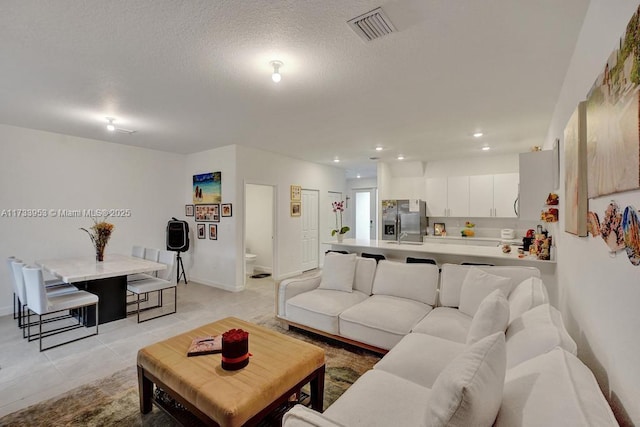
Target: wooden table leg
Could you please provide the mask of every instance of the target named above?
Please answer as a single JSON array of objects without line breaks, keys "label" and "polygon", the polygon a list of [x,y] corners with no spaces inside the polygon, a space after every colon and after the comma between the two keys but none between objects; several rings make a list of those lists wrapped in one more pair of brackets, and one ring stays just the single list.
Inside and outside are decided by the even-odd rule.
[{"label": "wooden table leg", "polygon": [[324,386],[325,376],[325,364],[321,367],[317,369],[314,378],[310,382],[310,389],[311,397],[310,395],[311,405],[312,409],[321,412],[323,411]]},{"label": "wooden table leg", "polygon": [[137,366],[138,374],[139,397],[140,401],[140,411],[144,414],[149,413],[152,409],[152,404],[153,382],[144,375],[144,369],[139,365]]}]

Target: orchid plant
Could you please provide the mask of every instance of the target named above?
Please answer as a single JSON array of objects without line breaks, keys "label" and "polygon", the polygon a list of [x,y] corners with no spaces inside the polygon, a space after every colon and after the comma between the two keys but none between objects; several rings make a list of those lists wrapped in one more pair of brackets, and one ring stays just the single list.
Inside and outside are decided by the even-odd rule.
[{"label": "orchid plant", "polygon": [[331,235],[334,236],[338,234],[342,235],[347,233],[351,229],[347,226],[343,226],[343,219],[342,214],[344,210],[344,200],[339,202],[333,202],[332,205],[333,212],[336,214],[336,228],[331,230]]}]

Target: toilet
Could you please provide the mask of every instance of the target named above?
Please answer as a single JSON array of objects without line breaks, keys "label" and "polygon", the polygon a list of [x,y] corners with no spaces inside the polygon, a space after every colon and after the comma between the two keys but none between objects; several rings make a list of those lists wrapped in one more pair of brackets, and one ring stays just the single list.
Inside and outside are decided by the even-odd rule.
[{"label": "toilet", "polygon": [[250,276],[254,274],[254,264],[257,257],[257,255],[249,253],[245,253],[245,268],[246,274]]}]

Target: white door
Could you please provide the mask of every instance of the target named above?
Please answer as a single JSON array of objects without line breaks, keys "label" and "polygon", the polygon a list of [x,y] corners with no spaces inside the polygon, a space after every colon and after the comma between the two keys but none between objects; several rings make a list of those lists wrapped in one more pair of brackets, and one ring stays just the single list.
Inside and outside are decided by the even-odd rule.
[{"label": "white door", "polygon": [[301,209],[302,231],[302,263],[301,267],[303,271],[314,269],[319,267],[319,258],[318,254],[319,248],[319,195],[317,190],[302,190],[302,204]]},{"label": "white door", "polygon": [[478,175],[469,177],[469,217],[494,217],[494,179],[493,175]]},{"label": "white door", "polygon": [[356,190],[355,197],[355,239],[375,240],[377,231],[377,190],[374,188],[370,189]]}]

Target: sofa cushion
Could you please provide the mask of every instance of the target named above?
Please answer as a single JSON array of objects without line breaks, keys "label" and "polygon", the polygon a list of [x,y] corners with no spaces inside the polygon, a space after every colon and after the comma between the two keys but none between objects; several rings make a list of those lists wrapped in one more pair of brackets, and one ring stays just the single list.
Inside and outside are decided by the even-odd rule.
[{"label": "sofa cushion", "polygon": [[455,342],[434,336],[417,333],[410,333],[400,340],[374,367],[401,377],[425,387],[431,388],[437,377],[450,362],[466,348],[465,344]]},{"label": "sofa cushion", "polygon": [[358,257],[356,259],[356,265],[353,289],[364,293],[368,295],[372,295],[372,290],[373,282],[376,271],[377,264],[375,259]]},{"label": "sofa cushion", "polygon": [[318,289],[336,290],[348,292],[352,292],[353,285],[356,266],[356,254],[345,254],[329,253],[324,260],[324,265],[322,271],[322,277]]},{"label": "sofa cushion", "polygon": [[497,332],[505,332],[509,318],[509,304],[502,290],[496,289],[487,296],[480,304],[476,313],[471,322],[466,341],[467,344],[472,344],[487,336],[491,335]]},{"label": "sofa cushion", "polygon": [[413,327],[412,332],[426,334],[461,343],[465,343],[467,338],[470,327],[473,318],[461,312],[457,308],[443,307],[437,307],[431,311],[417,324]]},{"label": "sofa cushion", "polygon": [[483,299],[493,291],[497,289],[502,290],[505,295],[509,295],[511,290],[512,282],[511,278],[498,276],[486,272],[477,268],[470,268],[463,282],[460,295],[460,304],[459,308],[461,312],[473,317]]},{"label": "sofa cushion", "polygon": [[370,370],[362,376],[342,394],[340,398],[327,408],[323,415],[342,425],[351,427],[392,426],[426,426],[426,410],[432,394],[429,388],[423,387],[405,379],[380,370]]},{"label": "sofa cushion", "polygon": [[504,334],[500,332],[484,338],[473,345],[469,346],[448,365],[437,378],[433,386],[428,415],[431,426],[464,427],[472,425],[483,426],[492,426],[501,406],[505,374],[506,359]]},{"label": "sofa cushion", "polygon": [[526,312],[510,324],[506,332],[507,350],[507,367],[511,368],[527,360],[550,351],[556,347],[561,347],[573,354],[577,354],[577,345],[565,329],[559,312],[549,304],[543,304]]},{"label": "sofa cushion", "polygon": [[510,323],[515,319],[519,317],[525,312],[539,305],[544,304],[549,302],[548,294],[545,286],[541,279],[536,277],[531,277],[523,281],[515,287],[509,296],[510,315],[509,322]]},{"label": "sofa cushion", "polygon": [[385,295],[373,295],[364,301],[345,310],[339,315],[339,327],[340,335],[361,342],[384,349],[390,349],[399,342],[402,337],[408,334],[416,323],[432,310],[431,306],[414,300]]},{"label": "sofa cushion", "polygon": [[430,264],[410,264],[391,261],[382,261],[378,264],[373,286],[373,295],[387,295],[410,299],[434,306],[436,301],[439,271],[437,266]]},{"label": "sofa cushion", "polygon": [[367,295],[359,291],[345,292],[333,290],[320,289],[316,289],[311,291],[299,294],[293,297],[286,302],[286,316],[288,320],[323,331],[333,334],[339,334],[338,316],[341,312],[367,299]]},{"label": "sofa cushion", "polygon": [[510,427],[516,425],[556,426],[565,425],[594,426],[614,426],[618,425],[609,406],[604,398],[592,373],[582,362],[573,355],[560,348],[556,349],[526,361],[515,367],[507,370],[505,380],[502,404],[495,423],[495,427]]},{"label": "sofa cushion", "polygon": [[460,301],[460,295],[462,284],[468,272],[472,268],[477,268],[492,274],[504,277],[511,277],[513,285],[517,284],[530,277],[540,277],[540,271],[536,268],[532,267],[514,266],[474,266],[444,263],[441,267],[441,276],[439,297],[440,305],[448,307],[459,307]]}]

